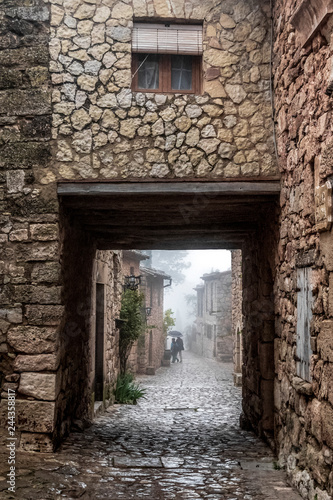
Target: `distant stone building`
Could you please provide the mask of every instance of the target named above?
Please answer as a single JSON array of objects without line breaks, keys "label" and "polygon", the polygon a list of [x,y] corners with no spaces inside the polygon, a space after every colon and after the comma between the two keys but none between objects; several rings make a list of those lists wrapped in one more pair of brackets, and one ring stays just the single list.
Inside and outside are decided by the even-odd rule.
[{"label": "distant stone building", "polygon": [[140,263],[149,259],[148,255],[139,251],[131,250],[125,250],[123,253],[123,277],[132,275],[140,279],[139,290],[143,292],[145,300],[142,312],[146,320],[146,330],[135,343],[131,350],[128,361],[128,369],[134,373],[140,373],[155,374],[155,372],[161,365],[164,352],[165,342],[165,337],[163,333],[163,316],[164,294],[164,289],[171,277],[162,271],[146,267],[140,266]]},{"label": "distant stone building", "polygon": [[142,279],[142,289],[145,294],[146,306],[146,310],[149,310],[149,317],[147,314],[147,328],[145,337],[144,346],[139,352],[139,359],[138,368],[140,372],[144,372],[148,374],[155,374],[155,372],[161,365],[164,353],[166,338],[163,331],[164,303],[164,288],[170,284],[171,277],[162,271],[151,268],[141,267]]},{"label": "distant stone building", "polygon": [[[134,276],[138,277],[141,276],[140,263],[148,259],[149,257],[143,253],[139,251],[133,250],[123,250],[123,260],[122,264],[123,276],[123,282],[126,276]],[[134,373],[141,371],[139,368],[139,360],[140,356],[139,351],[139,345],[144,344],[144,340],[145,334],[144,334],[142,339],[135,342],[132,348],[127,362],[127,366],[128,370]],[[141,312],[145,315],[145,310]],[[145,367],[141,368],[144,372]]]},{"label": "distant stone building", "polygon": [[193,329],[190,342],[191,350],[202,356],[210,358],[215,358],[221,361],[232,361],[233,353],[233,348],[231,316],[231,271],[215,272],[209,274],[205,274],[200,278],[204,281],[204,285],[199,285],[194,289],[197,293],[197,315],[195,325]]},{"label": "distant stone building", "polygon": [[241,385],[242,383],[243,348],[243,327],[242,304],[242,254],[241,250],[234,250],[231,252],[232,258],[232,328],[233,342],[234,380],[235,385]]}]

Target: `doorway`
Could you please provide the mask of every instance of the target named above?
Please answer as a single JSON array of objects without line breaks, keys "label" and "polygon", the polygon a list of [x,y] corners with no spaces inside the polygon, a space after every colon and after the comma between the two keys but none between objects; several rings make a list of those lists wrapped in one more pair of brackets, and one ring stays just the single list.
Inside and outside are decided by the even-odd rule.
[{"label": "doorway", "polygon": [[[274,325],[274,301],[273,288],[275,267],[276,237],[280,185],[278,181],[258,181],[249,180],[225,182],[179,182],[175,181],[127,182],[123,181],[90,183],[71,182],[59,184],[58,191],[65,216],[76,222],[95,250],[162,249],[168,250],[195,249],[243,249],[244,302],[243,309],[246,325],[244,329],[244,360],[245,368],[243,382],[243,426],[250,425],[259,435],[272,434],[274,427],[274,328],[269,330],[269,325]],[[104,365],[100,363],[102,338],[104,334],[103,322],[99,313],[96,317],[96,369],[96,397],[103,397],[101,386]]]}]

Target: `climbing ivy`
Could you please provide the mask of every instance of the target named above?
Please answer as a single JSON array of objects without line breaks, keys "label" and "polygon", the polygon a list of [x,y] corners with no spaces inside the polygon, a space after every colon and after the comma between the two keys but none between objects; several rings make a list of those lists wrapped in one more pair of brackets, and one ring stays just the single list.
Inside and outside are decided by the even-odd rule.
[{"label": "climbing ivy", "polygon": [[137,290],[126,289],[123,294],[121,305],[120,318],[123,322],[120,329],[119,344],[120,368],[120,373],[125,375],[127,362],[132,347],[135,342],[145,330],[145,319],[142,313],[142,309],[144,301],[144,297],[143,293]]}]

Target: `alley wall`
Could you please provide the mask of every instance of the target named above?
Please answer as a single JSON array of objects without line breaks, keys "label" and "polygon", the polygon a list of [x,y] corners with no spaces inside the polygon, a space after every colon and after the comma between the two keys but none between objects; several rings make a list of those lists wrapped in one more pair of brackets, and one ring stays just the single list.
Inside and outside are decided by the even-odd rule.
[{"label": "alley wall", "polygon": [[[333,301],[332,297],[333,271],[333,236],[325,205],[325,198],[329,200],[326,182],[330,180],[333,173],[332,150],[332,99],[326,92],[331,81],[332,59],[332,16],[326,17],[319,26],[321,12],[317,12],[318,18],[312,17],[311,1],[281,1],[275,2],[274,17],[274,81],[279,165],[282,177],[280,229],[275,282],[276,309],[275,380],[275,409],[276,441],[281,460],[285,462],[294,482],[301,490],[305,498],[330,498],[333,493],[333,351],[332,347],[333,329]],[[304,298],[301,276],[307,277],[308,305],[303,314]],[[300,346],[308,330],[307,360],[301,359]],[[301,374],[301,366],[309,361],[307,380]],[[320,489],[327,489],[327,495],[323,494]],[[317,4],[317,8],[324,6],[324,2]]]}]

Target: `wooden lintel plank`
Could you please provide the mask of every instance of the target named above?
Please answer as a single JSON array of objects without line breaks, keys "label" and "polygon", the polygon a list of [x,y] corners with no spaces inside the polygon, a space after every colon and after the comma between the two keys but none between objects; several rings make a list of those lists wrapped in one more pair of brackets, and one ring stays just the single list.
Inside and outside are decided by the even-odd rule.
[{"label": "wooden lintel plank", "polygon": [[[140,250],[152,249],[167,250],[177,250],[185,249],[183,250],[196,249],[241,249],[245,240],[221,241],[194,240],[190,241],[186,240],[180,241],[173,241],[163,242],[155,240],[156,241],[135,241],[119,242],[102,240],[97,242],[97,248],[101,250],[132,250],[135,244],[135,249]],[[146,246],[148,242],[149,246]]]},{"label": "wooden lintel plank", "polygon": [[124,227],[123,229],[110,227],[103,228],[90,226],[84,226],[85,229],[99,235],[111,235],[117,237],[120,235],[129,234],[133,237],[139,237],[144,235],[149,237],[153,235],[157,236],[172,235],[192,235],[197,234],[201,235],[224,234],[246,234],[254,231],[258,229],[257,225],[250,224],[252,225],[245,224],[243,225],[235,223],[234,225],[218,226],[211,226],[205,227],[201,225],[197,226],[189,225],[185,225],[177,227],[171,225],[167,226],[151,228],[143,227],[139,226],[135,227]]},{"label": "wooden lintel plank", "polygon": [[240,181],[233,182],[203,182],[197,183],[193,182],[171,183],[115,183],[110,182],[102,183],[82,183],[78,182],[72,183],[58,183],[58,193],[60,197],[75,196],[118,196],[123,195],[127,196],[138,195],[174,195],[205,194],[213,197],[219,195],[277,195],[280,191],[280,183],[275,181],[250,182]]}]

